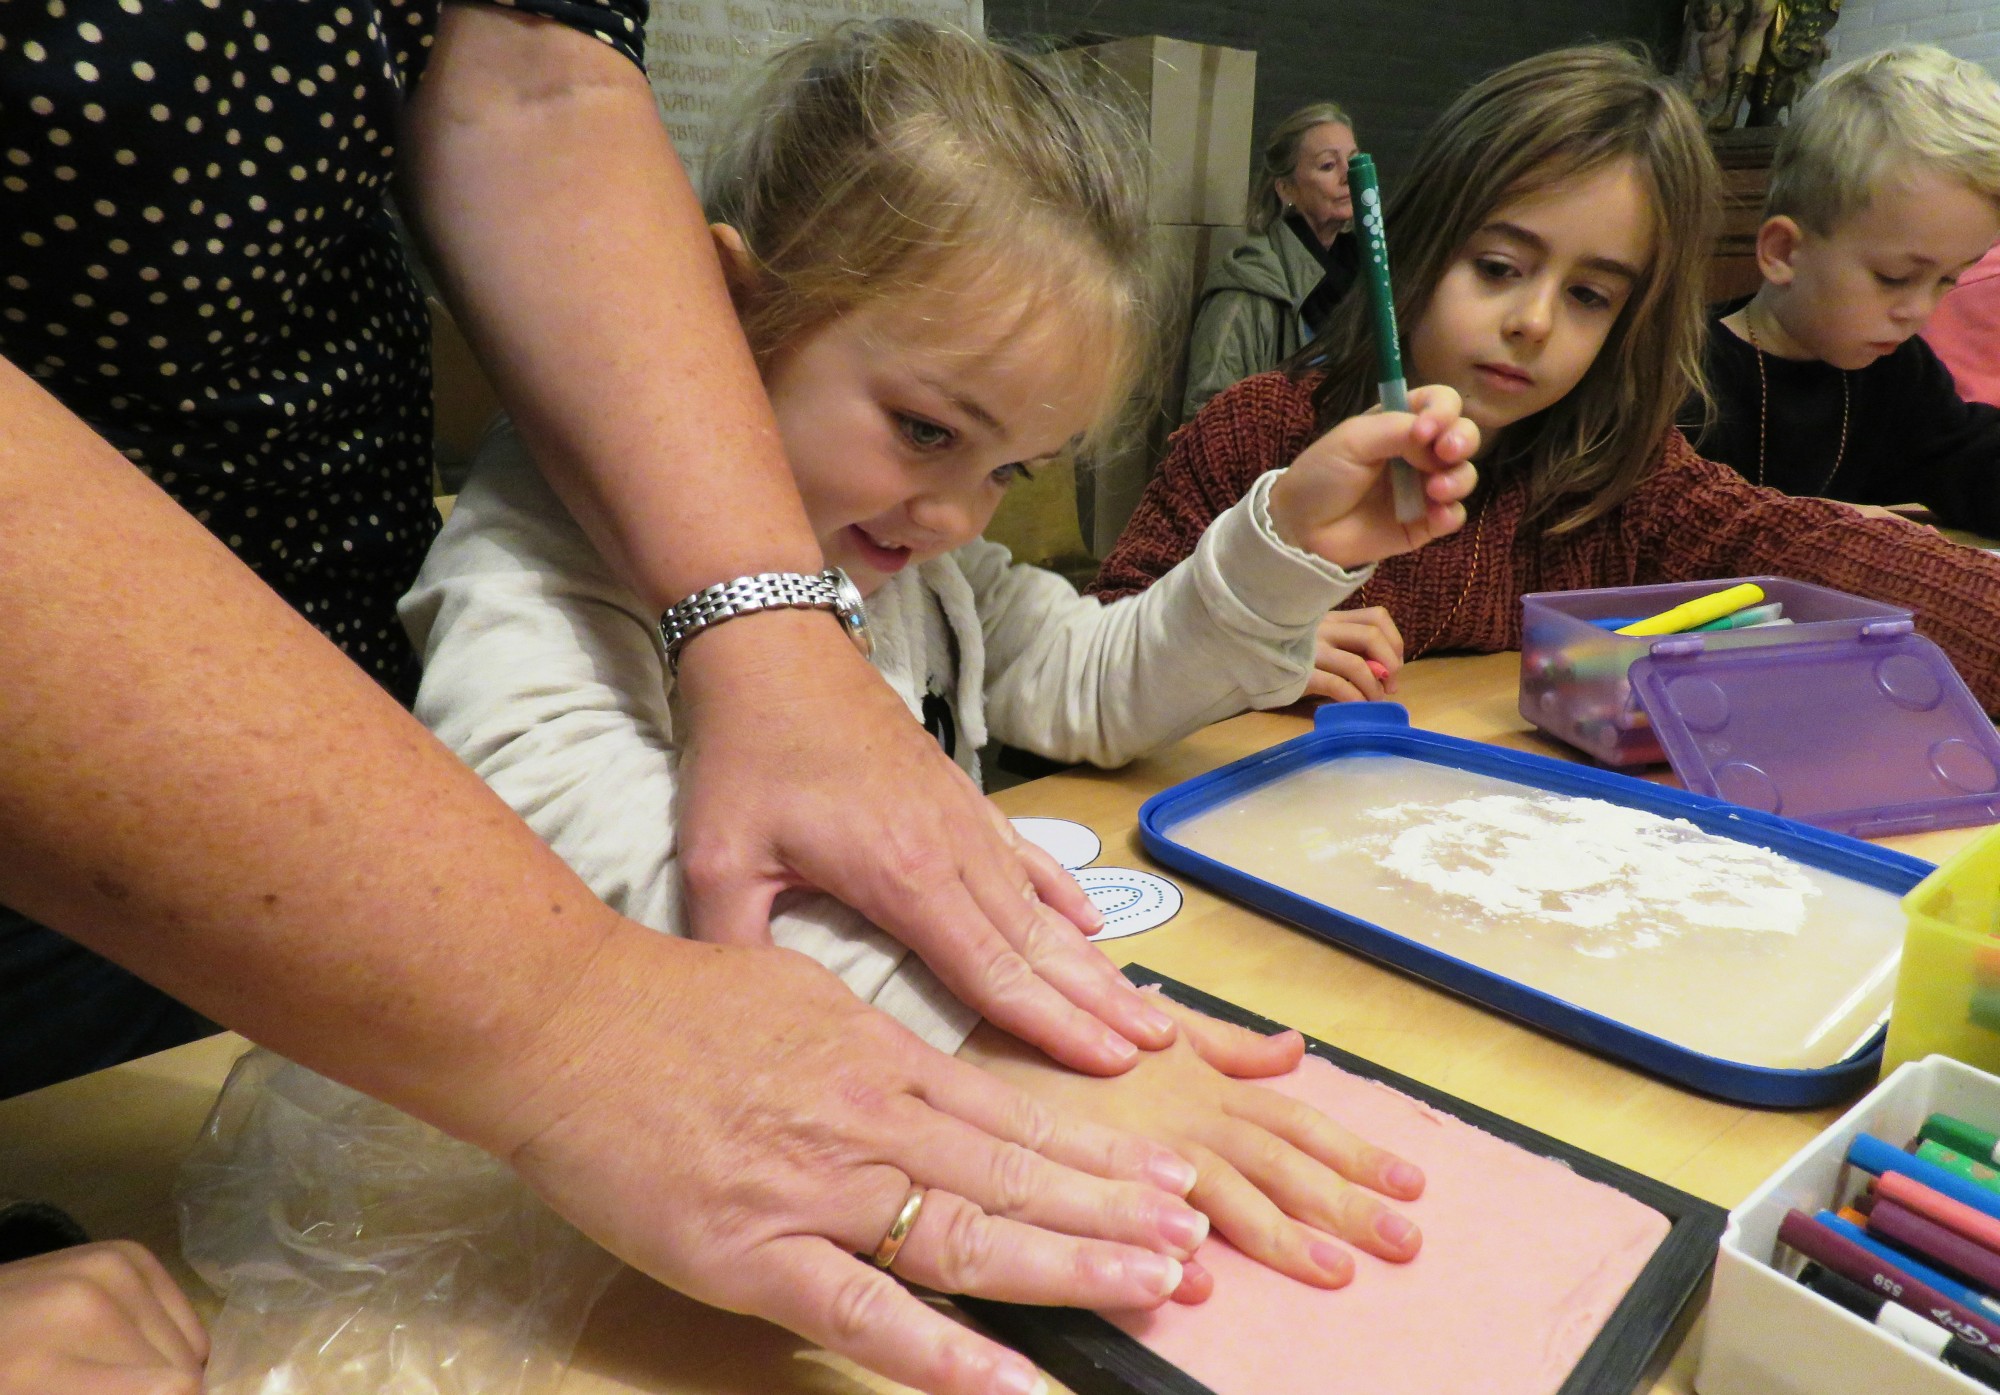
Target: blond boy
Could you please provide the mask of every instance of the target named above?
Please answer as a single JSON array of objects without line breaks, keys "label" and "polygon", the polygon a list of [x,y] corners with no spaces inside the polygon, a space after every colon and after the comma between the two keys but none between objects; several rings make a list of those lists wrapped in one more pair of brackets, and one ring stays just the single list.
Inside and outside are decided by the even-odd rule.
[{"label": "blond boy", "polygon": [[1779,144],[1756,251],[1763,284],[1753,297],[1714,308],[1706,366],[1717,409],[1698,447],[1756,482],[1789,492],[1872,504],[1923,503],[1945,523],[2000,535],[2000,409],[1965,401],[1919,332],[1955,280],[2000,238],[2000,86],[1980,67],[1928,46],[1906,46],[1870,55],[1828,74],[1801,100]]}]

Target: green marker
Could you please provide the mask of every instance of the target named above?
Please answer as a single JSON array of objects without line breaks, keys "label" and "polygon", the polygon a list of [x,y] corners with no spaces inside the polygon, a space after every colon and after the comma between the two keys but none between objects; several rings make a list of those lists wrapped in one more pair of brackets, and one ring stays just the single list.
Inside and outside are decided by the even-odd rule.
[{"label": "green marker", "polygon": [[1920,1139],[1935,1142],[1982,1163],[2000,1162],[2000,1136],[1959,1119],[1942,1113],[1933,1113],[1924,1122],[1919,1131]]},{"label": "green marker", "polygon": [[[1349,183],[1356,207],[1356,223],[1373,317],[1380,400],[1386,410],[1408,412],[1410,408],[1401,355],[1389,266],[1379,181],[1371,155],[1356,153],[1349,160]],[[1407,524],[1420,520],[1427,510],[1421,477],[1406,461],[1398,459],[1389,464],[1397,522]]]},{"label": "green marker", "polygon": [[1915,1156],[1922,1160],[1933,1163],[1962,1178],[1993,1192],[2000,1193],[2000,1173],[1936,1141],[1924,1140],[1918,1144]]}]

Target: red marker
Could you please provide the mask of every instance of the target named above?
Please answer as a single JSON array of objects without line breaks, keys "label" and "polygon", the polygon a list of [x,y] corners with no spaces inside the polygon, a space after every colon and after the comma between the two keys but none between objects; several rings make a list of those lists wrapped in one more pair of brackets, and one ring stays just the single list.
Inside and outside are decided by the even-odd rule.
[{"label": "red marker", "polygon": [[1372,675],[1379,681],[1385,681],[1389,675],[1389,668],[1381,661],[1370,658],[1365,660],[1366,666]]}]

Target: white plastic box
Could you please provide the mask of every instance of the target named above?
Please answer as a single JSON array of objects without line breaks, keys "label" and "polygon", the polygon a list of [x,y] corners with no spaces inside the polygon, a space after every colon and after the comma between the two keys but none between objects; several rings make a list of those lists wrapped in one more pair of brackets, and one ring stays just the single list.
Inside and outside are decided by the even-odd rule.
[{"label": "white plastic box", "polygon": [[1772,1265],[1779,1223],[1789,1208],[1813,1213],[1841,1202],[1860,1189],[1844,1159],[1852,1138],[1865,1131],[1901,1146],[1933,1111],[1984,1121],[2000,1120],[2000,1080],[1944,1056],[1906,1063],[1783,1166],[1730,1215],[1718,1255],[1695,1386],[1700,1395],[1990,1395],[1988,1387],[1937,1362],[1810,1291]]}]

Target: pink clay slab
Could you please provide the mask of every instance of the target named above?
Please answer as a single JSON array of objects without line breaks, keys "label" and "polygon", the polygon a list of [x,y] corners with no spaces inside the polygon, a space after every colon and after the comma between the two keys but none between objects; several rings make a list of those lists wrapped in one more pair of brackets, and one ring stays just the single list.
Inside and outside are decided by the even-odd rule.
[{"label": "pink clay slab", "polygon": [[1316,1107],[1357,1134],[1420,1165],[1428,1182],[1419,1201],[1394,1204],[1424,1230],[1424,1249],[1414,1261],[1400,1266],[1357,1252],[1356,1278],[1342,1290],[1318,1290],[1258,1265],[1217,1236],[1198,1255],[1215,1277],[1215,1294],[1204,1304],[1104,1316],[1221,1395],[1554,1395],[1670,1229],[1666,1217],[1615,1189],[1580,1177],[1559,1163],[1525,1151],[1390,1089],[1308,1056],[1299,1069],[1267,1084]]}]

